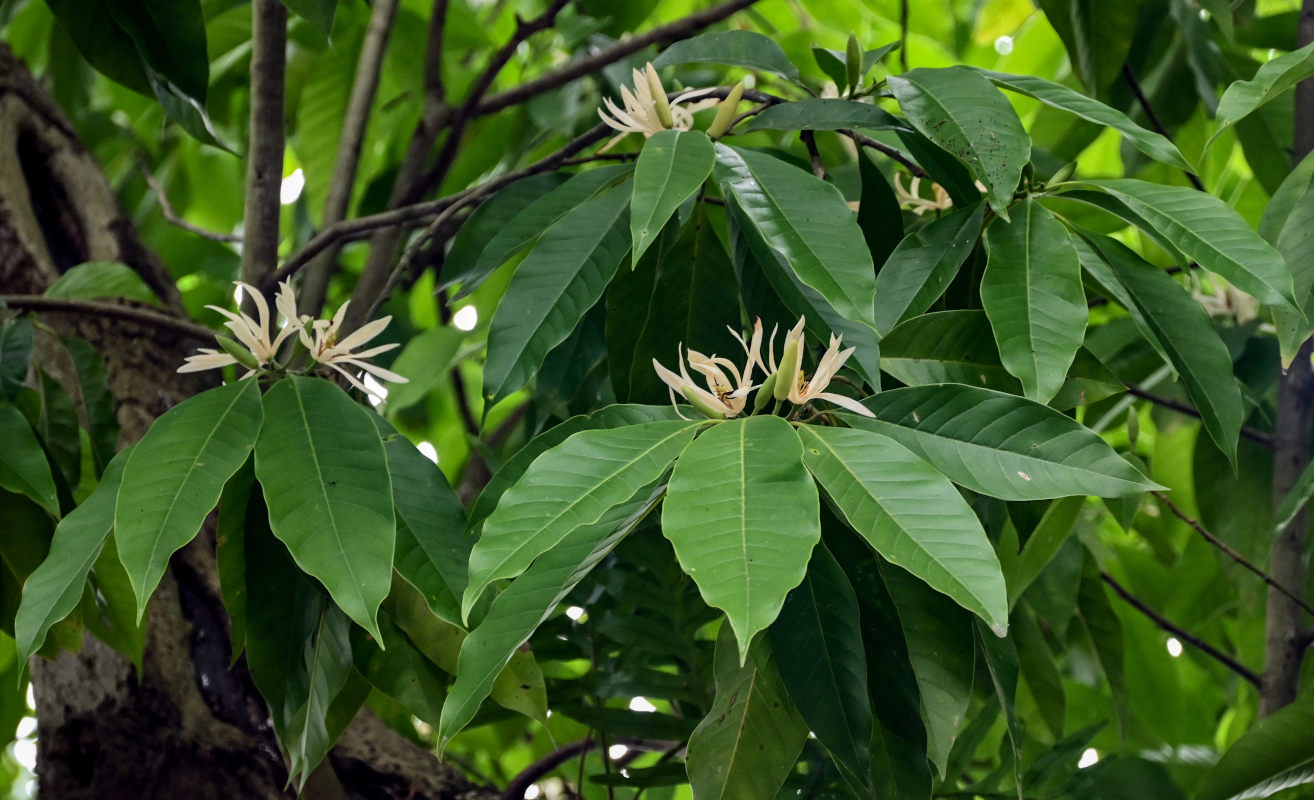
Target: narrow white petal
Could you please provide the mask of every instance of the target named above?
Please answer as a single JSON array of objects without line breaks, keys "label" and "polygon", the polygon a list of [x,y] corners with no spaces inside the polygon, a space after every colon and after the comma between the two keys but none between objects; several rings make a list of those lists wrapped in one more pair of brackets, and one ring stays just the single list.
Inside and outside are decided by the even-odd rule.
[{"label": "narrow white petal", "polygon": [[355,331],[340,340],[334,345],[335,349],[344,352],[352,350],[362,345],[383,332],[391,320],[391,315],[370,322],[362,326]]},{"label": "narrow white petal", "polygon": [[819,399],[823,399],[840,406],[855,413],[868,417],[875,417],[874,413],[872,412],[855,400],[842,395],[826,392],[822,392],[813,396]]},{"label": "narrow white petal", "polygon": [[382,367],[359,360],[355,358],[344,358],[340,361],[351,364],[384,380],[391,383],[408,383],[409,379],[399,374]]}]

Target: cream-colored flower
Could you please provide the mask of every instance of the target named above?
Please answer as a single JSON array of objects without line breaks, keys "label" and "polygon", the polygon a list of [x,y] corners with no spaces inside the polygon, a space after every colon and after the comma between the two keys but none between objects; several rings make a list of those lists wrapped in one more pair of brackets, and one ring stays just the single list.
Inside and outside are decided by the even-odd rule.
[{"label": "cream-colored flower", "polygon": [[626,86],[621,87],[623,110],[609,98],[603,98],[603,104],[610,116],[600,108],[597,112],[605,124],[620,132],[598,152],[604,152],[629,133],[641,133],[647,138],[660,131],[669,129],[690,130],[693,121],[692,110],[677,104],[709,94],[710,89],[691,90],[682,93],[669,102],[655,68],[649,62],[643,72],[635,68],[632,72],[634,86],[633,90]]},{"label": "cream-colored flower", "polygon": [[931,182],[933,199],[922,197],[919,190],[921,178],[911,175],[908,188],[904,187],[901,178],[902,173],[896,172],[894,178],[894,188],[896,196],[900,205],[910,208],[914,214],[920,216],[929,211],[940,211],[952,208],[953,203],[947,191],[939,183]]},{"label": "cream-colored flower", "polygon": [[840,349],[842,337],[832,334],[827,351],[823,355],[811,379],[807,379],[802,369],[802,357],[805,350],[805,338],[803,332],[805,318],[801,317],[796,326],[787,333],[782,353],[782,359],[778,367],[769,346],[772,372],[778,373],[775,384],[775,395],[778,400],[787,399],[798,406],[817,399],[826,400],[852,412],[865,416],[874,417],[873,413],[854,399],[838,394],[825,391],[831,381],[856,348]]},{"label": "cream-colored flower", "polygon": [[[254,320],[239,309],[236,313],[214,305],[205,306],[229,319],[225,325],[240,344],[250,352],[256,365],[241,377],[248,377],[271,362],[286,339],[302,330],[302,322],[295,313],[295,296],[288,282],[282,282],[276,299],[276,307],[286,320],[284,327],[271,339],[271,321],[268,305],[261,293],[249,284],[238,281],[234,283],[251,297],[259,319]],[[187,357],[178,372],[183,373],[223,367],[232,364],[243,363],[250,367],[250,360],[208,348],[201,348],[200,354]]]},{"label": "cream-colored flower", "polygon": [[[374,347],[358,352],[351,352],[379,335],[393,318],[388,316],[365,324],[339,341],[340,327],[350,301],[343,303],[331,320],[310,320],[310,331],[304,324],[300,329],[300,338],[314,360],[334,370],[345,377],[353,386],[368,394],[374,394],[359,378],[361,371],[367,372],[385,381],[393,383],[407,383],[408,379],[387,369],[368,363],[364,360],[398,347],[397,342]],[[346,369],[344,365],[355,367],[354,371]]]}]

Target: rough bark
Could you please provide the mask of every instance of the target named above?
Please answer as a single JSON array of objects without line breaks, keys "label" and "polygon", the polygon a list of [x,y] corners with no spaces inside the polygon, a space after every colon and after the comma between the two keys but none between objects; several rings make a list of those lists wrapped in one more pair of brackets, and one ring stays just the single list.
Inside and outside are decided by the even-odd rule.
[{"label": "rough bark", "polygon": [[[34,657],[31,665],[38,720],[38,776],[41,796],[60,798],[284,798],[287,774],[270,727],[267,709],[241,663],[229,670],[228,620],[219,597],[212,528],[175,557],[151,603],[145,657],[140,675],[118,654],[88,635],[80,653],[63,653],[53,662]],[[78,142],[69,123],[29,72],[0,44],[0,293],[37,294],[68,268],[88,260],[117,260],[134,267],[176,313],[181,313],[178,294],[162,264],[142,245],[95,161]],[[193,344],[153,326],[65,313],[43,313],[40,321],[58,334],[79,336],[93,343],[106,358],[125,444],[140,437],[159,413],[207,386],[206,378],[173,371]],[[307,797],[388,798],[471,798],[495,796],[495,791],[479,788],[363,711],[308,785]],[[57,379],[68,373],[53,347],[38,347],[37,358]]]}]

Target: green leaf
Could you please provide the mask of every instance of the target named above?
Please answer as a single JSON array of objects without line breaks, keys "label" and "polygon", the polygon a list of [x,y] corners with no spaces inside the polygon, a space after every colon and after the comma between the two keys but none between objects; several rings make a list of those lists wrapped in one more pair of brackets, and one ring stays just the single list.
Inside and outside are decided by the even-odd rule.
[{"label": "green leaf", "polygon": [[736,639],[743,640],[723,626],[717,641],[714,666],[716,693],[711,709],[690,736],[685,762],[696,800],[757,800],[774,797],[791,771],[807,737],[808,729],[789,699],[765,647],[754,647],[752,659],[747,660],[741,643],[736,659]]},{"label": "green leaf", "polygon": [[888,435],[926,460],[959,485],[1003,500],[1036,500],[1072,495],[1121,496],[1163,488],[1139,473],[1098,436],[1058,411],[1022,398],[976,387],[949,384],[890,390],[862,401],[876,415],[876,419],[844,415],[852,426]]},{"label": "green leaf", "polygon": [[12,404],[3,401],[0,405],[0,488],[27,496],[50,513],[53,517],[58,518],[60,509],[50,464],[31,426],[21,412]]},{"label": "green leaf", "polygon": [[[528,223],[528,218],[520,221],[524,225],[518,234],[503,236],[503,230],[509,230],[522,211],[567,181],[570,176],[559,172],[549,172],[518,180],[504,187],[474,210],[454,236],[438,281],[439,288],[446,288],[459,283],[470,283],[458,292],[458,297],[466,295],[476,287],[513,252],[536,236],[554,219],[585,198],[557,206],[557,214],[550,215],[545,211],[533,226]],[[500,236],[505,244],[499,249],[501,255],[492,254],[480,264],[483,252]],[[580,175],[593,175],[585,181],[601,180],[609,171],[593,170]]]},{"label": "green leaf", "polygon": [[271,387],[262,398],[266,422],[255,445],[255,469],[265,497],[273,534],[286,544],[298,566],[323,584],[340,609],[379,640],[376,612],[390,587],[396,529],[386,453],[369,413],[329,381],[292,375]]},{"label": "green leaf", "polygon": [[1010,610],[1014,608],[1022,595],[1054,558],[1068,539],[1085,502],[1085,497],[1073,496],[1052,501],[1028,538],[1020,553],[1009,560],[1006,569],[1008,588],[1008,605]]},{"label": "green leaf", "polygon": [[816,547],[803,583],[788,594],[778,619],[767,629],[782,683],[809,729],[832,754],[863,782],[870,782],[870,744],[873,720],[867,685],[867,670],[857,596],[840,566],[824,545]]},{"label": "green leaf", "polygon": [[87,262],[72,268],[59,277],[44,293],[45,297],[90,300],[105,298],[124,298],[158,306],[163,305],[158,297],[146,284],[137,271],[124,264],[116,262]]},{"label": "green leaf", "polygon": [[857,128],[880,130],[909,129],[909,124],[875,105],[845,99],[827,98],[811,98],[792,102],[781,103],[768,107],[751,119],[748,125],[740,129],[743,134],[761,130],[835,130]]},{"label": "green leaf", "polygon": [[567,338],[586,313],[598,300],[630,247],[623,188],[619,187],[596,197],[569,211],[547,230],[517,270],[490,323],[483,392],[494,403],[524,386],[539,368],[549,351]]},{"label": "green leaf", "polygon": [[817,291],[840,315],[855,323],[874,325],[872,298],[874,291],[874,267],[860,229],[839,190],[814,176],[768,155],[717,144],[715,175],[727,197],[731,197],[765,244],[781,256],[803,284]]},{"label": "green leaf", "polygon": [[127,659],[140,671],[143,665],[148,620],[137,620],[135,598],[130,578],[118,558],[112,531],[92,566],[89,589],[83,595],[85,605],[81,617],[86,629]]},{"label": "green leaf", "polygon": [[1016,648],[1013,639],[997,638],[977,625],[975,631],[983,661],[1005,715],[1007,737],[1012,753],[1013,770],[1017,783],[1017,797],[1021,800],[1025,797],[1021,768],[1022,749],[1026,741],[1024,729],[1016,708],[1016,694],[1020,668]]},{"label": "green leaf", "polygon": [[[875,264],[884,264],[905,235],[899,200],[889,182],[870,156],[864,154],[858,160],[861,193],[857,220]],[[880,284],[878,271],[877,284],[878,288]],[[879,308],[876,316],[879,321]]]},{"label": "green leaf", "polygon": [[415,405],[437,387],[443,385],[448,376],[448,370],[469,333],[452,326],[443,325],[429,329],[415,336],[405,343],[396,359],[389,369],[410,379],[407,383],[389,384],[385,409],[391,415]]},{"label": "green leaf", "polygon": [[1139,330],[1179,375],[1210,436],[1235,469],[1237,441],[1246,412],[1237,383],[1232,377],[1232,360],[1207,313],[1184,288],[1161,270],[1149,264],[1119,242],[1107,237],[1091,235],[1089,240],[1094,247],[1079,243],[1083,267],[1108,294],[1127,309]]},{"label": "green leaf", "polygon": [[803,425],[796,429],[804,444],[804,461],[851,526],[886,560],[911,572],[977,615],[1002,635],[1007,627],[1007,593],[997,557],[975,514],[945,476],[892,439],[864,430]]},{"label": "green leaf", "polygon": [[744,30],[730,30],[705,33],[671,44],[651,63],[658,69],[671,65],[694,63],[708,63],[741,66],[775,73],[787,79],[798,82],[800,78],[797,68],[791,63],[782,49],[773,39],[760,33]]},{"label": "green leaf", "polygon": [[453,683],[443,708],[438,733],[442,745],[469,723],[493,688],[498,675],[538,626],[556,610],[557,606],[574,588],[655,506],[662,496],[662,489],[651,490],[645,487],[623,505],[615,507],[595,525],[577,528],[553,548],[544,553],[494,600],[486,616],[463,642]]},{"label": "green leaf", "polygon": [[1287,174],[1266,206],[1259,225],[1259,233],[1283,256],[1292,272],[1295,297],[1303,314],[1281,306],[1274,308],[1274,320],[1280,345],[1283,368],[1289,367],[1300,347],[1311,333],[1311,316],[1314,312],[1314,158],[1306,156],[1296,168]]},{"label": "green leaf", "polygon": [[55,530],[48,555],[24,583],[22,598],[14,623],[19,658],[24,662],[42,647],[51,627],[72,613],[82,595],[87,576],[101,551],[113,525],[115,504],[123,472],[130,450],[124,450],[111,461],[97,487],[87,499],[60,521]]},{"label": "green leaf", "polygon": [[1218,274],[1264,303],[1287,306],[1300,311],[1294,299],[1291,273],[1281,255],[1263,240],[1236,211],[1216,197],[1189,187],[1162,185],[1134,179],[1105,179],[1080,182],[1101,190],[1120,201],[1130,213],[1122,215],[1132,224],[1159,235],[1185,257]]},{"label": "green leaf", "polygon": [[105,361],[94,347],[84,340],[68,337],[62,340],[73,363],[78,380],[82,405],[89,427],[89,436],[92,453],[98,469],[102,471],[115,455],[121,428],[114,409],[114,398],[108,387],[108,374]]},{"label": "green leaf", "polygon": [[37,383],[40,402],[40,411],[36,426],[37,434],[65,487],[77,487],[81,473],[82,449],[78,416],[71,397],[59,382],[50,376],[44,369],[37,367]]},{"label": "green leaf", "polygon": [[205,21],[200,0],[113,0],[107,4],[110,15],[118,26],[127,33],[145,65],[190,99],[204,104],[207,92],[209,76],[209,60],[207,55]]},{"label": "green leaf", "polygon": [[284,5],[292,12],[310,22],[326,39],[330,39],[338,0],[282,0]]},{"label": "green leaf", "polygon": [[888,82],[903,111],[921,133],[964,163],[987,188],[987,199],[992,209],[1005,220],[1009,219],[1008,208],[1031,153],[1031,141],[1011,105],[984,77],[968,68],[959,66],[941,69],[918,68],[897,76],[890,76]]},{"label": "green leaf", "polygon": [[[1039,623],[1027,603],[1023,602],[1013,612],[1012,616],[1014,637],[1021,675],[1025,680],[1047,729],[1055,740],[1062,739],[1065,731],[1067,707],[1067,699],[1063,684],[1063,677],[1056,662],[1055,655],[1047,641]],[[1035,768],[1044,765],[1038,760],[1028,772],[1026,777],[1038,778],[1043,776],[1043,771]],[[1066,501],[1055,501],[1056,505]]]},{"label": "green leaf", "polygon": [[664,130],[650,137],[645,143],[635,166],[630,219],[632,264],[637,266],[643,254],[656,239],[678,207],[698,191],[711,173],[715,158],[715,151],[710,140],[702,131]]},{"label": "green leaf", "polygon": [[624,503],[643,487],[657,479],[690,442],[700,422],[653,422],[605,430],[581,431],[537,458],[517,483],[506,490],[497,507],[484,522],[482,534],[469,557],[469,582],[462,597],[462,617],[468,619],[471,608],[493,580],[516,577],[538,556],[552,548],[577,529],[595,526],[611,509]]},{"label": "green leaf", "polygon": [[1196,171],[1167,136],[1142,128],[1120,111],[1066,86],[1036,76],[1007,74],[979,68],[973,68],[997,86],[1031,97],[1050,107],[1061,110],[1093,123],[1114,129],[1144,154],[1162,163],[1190,172]]},{"label": "green leaf", "polygon": [[815,485],[803,464],[801,441],[787,421],[775,416],[756,416],[717,424],[694,441],[681,456],[672,473],[662,517],[663,534],[672,542],[682,569],[693,578],[707,604],[724,610],[739,642],[741,663],[746,659],[753,636],[776,619],[787,593],[802,582],[810,552],[820,539],[819,500]]},{"label": "green leaf", "polygon": [[978,202],[971,207],[959,210],[931,222],[903,239],[881,268],[875,283],[875,320],[877,330],[886,335],[898,324],[925,312],[945,291],[972,250],[982,228],[984,206]]},{"label": "green leaf", "polygon": [[[245,648],[249,593],[246,581],[246,553],[245,532],[248,509],[252,502],[255,479],[253,458],[248,458],[247,462],[225,485],[219,502],[216,527],[216,559],[222,599],[230,620],[229,636],[232,646],[232,660],[229,666],[236,663]],[[266,510],[262,501],[256,500],[262,514]],[[268,523],[266,519],[261,522],[267,527]]]},{"label": "green leaf", "polygon": [[1314,742],[1307,734],[1314,722],[1314,696],[1303,692],[1293,703],[1274,712],[1259,722],[1232,745],[1206,775],[1193,800],[1230,800],[1242,798],[1268,797],[1285,788],[1309,783],[1314,759]]},{"label": "green leaf", "polygon": [[385,615],[381,620],[380,627],[386,649],[382,649],[358,627],[353,627],[350,634],[351,648],[355,667],[375,688],[402,704],[409,711],[430,725],[436,725],[440,717],[448,676],[423,654],[403,631]]},{"label": "green leaf", "polygon": [[1133,38],[1129,33],[1137,28],[1137,0],[1038,0],[1038,4],[1065,45],[1073,69],[1092,94],[1101,94],[1117,77],[1128,57]]},{"label": "green leaf", "polygon": [[1124,633],[1122,624],[1111,604],[1093,556],[1088,555],[1084,560],[1079,586],[1077,611],[1074,618],[1087,639],[1108,684],[1120,733],[1125,737],[1131,724],[1130,701],[1124,662]]},{"label": "green leaf", "polygon": [[[958,310],[929,313],[914,317],[898,325],[881,340],[881,369],[908,386],[944,383],[960,383],[1021,395],[1021,383],[1003,368],[987,317],[982,310]],[[1125,391],[1123,384],[1085,348],[1078,351],[1064,383],[1049,405],[1061,411],[1095,401]]]},{"label": "green leaf", "polygon": [[134,449],[126,464],[114,516],[118,554],[130,577],[137,598],[139,619],[167,566],[170,556],[193,538],[220,497],[225,482],[241,467],[250,453],[261,426],[262,416],[259,388],[255,381],[240,381],[201,393],[180,403],[158,418]]},{"label": "green leaf", "polygon": [[1314,74],[1314,42],[1301,48],[1274,58],[1261,65],[1251,80],[1242,80],[1234,82],[1227,87],[1218,103],[1216,116],[1217,127],[1204,146],[1206,150],[1228,129],[1242,119],[1294,88],[1300,81]]},{"label": "green leaf", "polygon": [[1083,340],[1088,317],[1078,256],[1067,230],[1052,214],[1029,197],[1015,206],[1012,221],[999,220],[988,228],[985,239],[989,258],[980,286],[981,301],[993,329],[1003,366],[1021,381],[1025,396],[1042,403],[1049,402],[1060,388]]},{"label": "green leaf", "polygon": [[1314,495],[1314,463],[1305,467],[1288,493],[1283,498],[1274,514],[1274,540],[1286,529]]},{"label": "green leaf", "polygon": [[146,76],[146,69],[132,39],[112,16],[112,0],[48,0],[48,7],[73,42],[79,52],[93,68],[110,79],[144,95],[151,96],[151,88]]},{"label": "green leaf", "polygon": [[[818,67],[836,83],[836,88],[842,90],[848,82],[847,73],[847,55],[845,51],[819,47],[814,45],[811,50]],[[888,55],[901,47],[902,42],[898,40],[874,49],[864,51],[861,68],[861,77],[864,78],[871,69]]]},{"label": "green leaf", "polygon": [[25,380],[30,364],[34,343],[33,325],[25,318],[11,318],[0,324],[0,394],[10,402],[14,401]]}]

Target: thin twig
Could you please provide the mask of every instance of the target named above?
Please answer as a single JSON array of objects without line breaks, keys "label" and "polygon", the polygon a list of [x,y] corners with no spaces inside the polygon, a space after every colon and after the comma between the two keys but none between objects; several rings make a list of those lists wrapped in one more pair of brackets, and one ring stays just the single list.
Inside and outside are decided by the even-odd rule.
[{"label": "thin twig", "polygon": [[235,234],[228,234],[211,231],[195,225],[177,216],[163,188],[154,178],[144,158],[139,158],[138,162],[149,188],[153,191],[162,214],[166,221],[191,233],[209,240],[226,243],[237,243],[242,241],[242,236]]},{"label": "thin twig", "polygon": [[825,168],[818,149],[815,138],[815,132],[811,130],[805,130],[800,133],[800,138],[809,153],[813,175],[817,178],[823,180],[827,177]]},{"label": "thin twig", "polygon": [[910,12],[908,0],[900,0],[900,37],[901,45],[899,49],[900,55],[900,63],[903,72],[907,72],[909,68],[908,59],[908,38],[910,19]]},{"label": "thin twig", "polygon": [[[520,772],[508,785],[501,795],[501,800],[523,800],[525,791],[536,782],[567,761],[580,756],[599,746],[598,742],[590,737],[559,748],[537,760]],[[669,748],[671,743],[652,740],[617,737],[613,744],[622,744],[632,751],[661,751]]]},{"label": "thin twig", "polygon": [[1263,685],[1259,676],[1232,658],[1198,637],[1188,632],[1165,618],[1133,595],[1106,572],[1101,571],[1101,578],[1107,584],[1125,601],[1152,621],[1160,628],[1172,634],[1181,641],[1191,644],[1258,688]]},{"label": "thin twig", "polygon": [[0,295],[0,301],[12,308],[43,312],[75,313],[91,316],[112,317],[145,324],[174,331],[196,339],[209,342],[213,340],[215,332],[201,325],[156,311],[137,307],[101,302],[48,297],[37,295]]},{"label": "thin twig", "polygon": [[857,144],[874,149],[884,154],[908,169],[911,174],[919,178],[928,178],[929,174],[907,156],[897,149],[871,138],[851,130],[842,129],[837,131],[839,134],[847,136]]},{"label": "thin twig", "polygon": [[[1167,397],[1150,392],[1131,384],[1124,384],[1127,392],[1133,396],[1197,419],[1202,419],[1201,413],[1195,408]],[[1273,444],[1272,438],[1269,434],[1244,426],[1240,430],[1240,436],[1272,450]]]},{"label": "thin twig", "polygon": [[253,285],[261,285],[261,279],[275,268],[280,234],[280,191],[282,178],[284,147],[284,108],[287,11],[281,0],[252,0],[252,54],[250,68],[250,125],[241,265],[241,279]]},{"label": "thin twig", "polygon": [[[1122,67],[1122,74],[1153,127],[1156,131],[1166,138],[1170,138],[1166,129],[1153,108],[1149,100],[1131,69],[1129,64],[1124,63]],[[1188,170],[1183,170],[1183,172],[1192,185],[1201,192],[1205,192],[1206,188],[1199,176]]]},{"label": "thin twig", "polygon": [[1197,532],[1210,544],[1222,552],[1238,564],[1260,578],[1271,587],[1285,595],[1308,613],[1314,616],[1314,608],[1307,604],[1304,600],[1281,585],[1272,577],[1260,568],[1247,560],[1239,553],[1206,528],[1198,521],[1186,514],[1162,492],[1154,491],[1150,493],[1175,516]]}]

